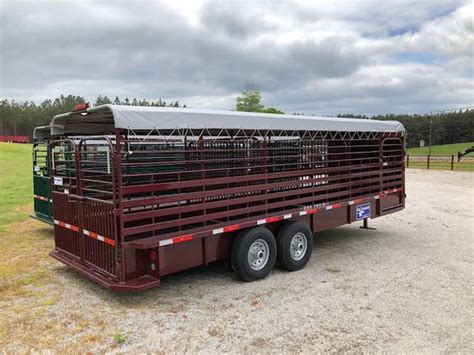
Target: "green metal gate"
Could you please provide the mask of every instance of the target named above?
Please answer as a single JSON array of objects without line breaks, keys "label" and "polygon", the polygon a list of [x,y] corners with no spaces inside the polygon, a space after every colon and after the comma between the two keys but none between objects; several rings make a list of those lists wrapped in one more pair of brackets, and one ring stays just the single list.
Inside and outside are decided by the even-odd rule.
[{"label": "green metal gate", "polygon": [[49,162],[48,147],[46,142],[42,142],[33,144],[33,181],[34,203],[34,211],[31,217],[49,224],[53,224],[52,213],[51,179],[49,173]]}]

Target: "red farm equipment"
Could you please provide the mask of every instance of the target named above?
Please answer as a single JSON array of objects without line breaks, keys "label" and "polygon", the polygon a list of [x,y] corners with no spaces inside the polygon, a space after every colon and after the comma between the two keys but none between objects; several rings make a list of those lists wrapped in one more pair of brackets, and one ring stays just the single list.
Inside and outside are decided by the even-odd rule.
[{"label": "red farm equipment", "polygon": [[322,117],[314,117],[184,109],[102,105],[56,116],[52,122],[53,140],[50,144],[55,247],[50,255],[95,281],[116,290],[141,290],[159,285],[161,276],[228,258],[239,278],[248,281],[264,278],[271,272],[277,258],[280,266],[288,270],[297,270],[303,268],[312,254],[313,233],[348,223],[368,220],[401,210],[405,205],[404,182],[404,128],[399,122]]},{"label": "red farm equipment", "polygon": [[30,141],[28,136],[9,135],[0,135],[0,142],[19,143],[29,143],[29,141]]}]

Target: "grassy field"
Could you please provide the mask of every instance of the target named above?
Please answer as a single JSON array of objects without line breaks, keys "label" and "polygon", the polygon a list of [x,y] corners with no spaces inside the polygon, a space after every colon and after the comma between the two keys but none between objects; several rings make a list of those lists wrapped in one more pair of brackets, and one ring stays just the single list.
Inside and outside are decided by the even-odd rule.
[{"label": "grassy field", "polygon": [[[474,153],[467,154],[459,163],[457,160],[457,151],[464,151],[474,145],[474,142],[464,143],[432,146],[432,152],[430,162],[430,169],[449,170],[451,169],[451,155],[455,155],[454,162],[454,170],[469,171],[474,171]],[[429,152],[429,147],[424,147],[422,148],[411,148],[407,149],[407,155],[409,155],[409,168],[414,168],[427,169],[427,156]]]},{"label": "grassy field", "polygon": [[[440,145],[436,145],[432,146],[432,155],[449,156],[454,155],[456,156],[459,151],[463,152],[470,147],[474,146],[474,142],[469,142],[465,143],[452,144]],[[429,147],[419,147],[417,148],[411,148],[407,149],[407,154],[415,156],[424,156],[428,155],[429,151]],[[470,154],[466,156],[474,157],[474,153],[470,153]]]},{"label": "grassy field", "polygon": [[25,144],[0,143],[0,301],[4,301],[18,296],[33,293],[38,294],[37,290],[33,291],[32,286],[38,286],[48,280],[47,271],[43,264],[47,258],[48,252],[53,246],[51,235],[52,229],[30,219],[29,214],[32,209],[33,202],[32,185],[32,172],[31,145]]},{"label": "grassy field", "polygon": [[[450,159],[444,159],[442,160],[430,160],[430,169],[445,170],[451,170],[451,164]],[[474,171],[474,162],[471,157],[471,160],[463,160],[460,162],[455,161],[453,170],[460,171]],[[408,168],[423,169],[427,169],[427,164],[426,157],[423,157],[423,159],[415,160],[413,156],[410,156],[410,159]]]},{"label": "grassy field", "polygon": [[27,144],[0,143],[0,235],[4,232],[7,224],[27,219],[28,215],[24,208],[28,204],[32,203],[32,158],[31,154],[32,146]]}]

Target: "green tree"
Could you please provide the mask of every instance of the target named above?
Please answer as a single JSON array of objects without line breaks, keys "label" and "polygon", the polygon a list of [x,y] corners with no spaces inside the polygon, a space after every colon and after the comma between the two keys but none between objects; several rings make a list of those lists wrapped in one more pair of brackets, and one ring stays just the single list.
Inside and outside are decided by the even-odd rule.
[{"label": "green tree", "polygon": [[265,108],[259,112],[267,113],[278,114],[284,114],[284,112],[272,107],[268,107],[270,108]]},{"label": "green tree", "polygon": [[237,97],[236,102],[236,111],[253,112],[260,112],[265,108],[261,102],[261,93],[257,90],[250,89],[243,91],[241,96]]},{"label": "green tree", "polygon": [[99,95],[96,99],[94,106],[95,104],[95,106],[107,104],[111,104],[113,102],[106,96]]},{"label": "green tree", "polygon": [[252,89],[248,89],[243,92],[241,96],[237,97],[236,102],[236,111],[252,112],[256,112],[276,114],[284,114],[284,112],[273,107],[265,108],[261,102],[262,98],[260,92],[257,90]]}]

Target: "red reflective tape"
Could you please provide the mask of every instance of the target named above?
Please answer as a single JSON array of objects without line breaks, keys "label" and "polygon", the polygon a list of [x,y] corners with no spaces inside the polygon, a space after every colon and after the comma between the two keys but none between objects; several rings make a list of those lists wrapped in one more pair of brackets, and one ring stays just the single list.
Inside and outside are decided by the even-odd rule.
[{"label": "red reflective tape", "polygon": [[342,203],[336,203],[338,204],[333,204],[332,207],[333,209],[337,208],[341,208],[343,206]]},{"label": "red reflective tape", "polygon": [[187,241],[192,240],[192,234],[188,234],[186,235],[181,236],[173,238],[172,237],[172,242],[173,244]]},{"label": "red reflective tape", "polygon": [[278,216],[274,216],[276,217],[272,217],[266,218],[266,222],[269,223],[278,221],[282,218]]},{"label": "red reflective tape", "polygon": [[55,224],[67,229],[69,229],[73,231],[77,232],[79,231],[79,227],[62,221],[56,220],[55,219]]},{"label": "red reflective tape", "polygon": [[34,195],[34,198],[47,202],[49,202],[49,198],[39,195]]},{"label": "red reflective tape", "polygon": [[223,228],[224,232],[228,232],[233,231],[240,229],[240,225],[238,224],[234,225],[233,225],[226,227]]},{"label": "red reflective tape", "polygon": [[115,242],[114,240],[104,236],[102,236],[98,234],[85,229],[84,228],[83,233],[84,235],[88,236],[93,239],[98,240],[110,245],[115,246]]},{"label": "red reflective tape", "polygon": [[353,204],[358,204],[363,202],[363,199],[357,199],[353,201],[355,203]]},{"label": "red reflective tape", "polygon": [[308,210],[307,211],[308,214],[312,214],[318,211],[318,209],[316,208]]},{"label": "red reflective tape", "polygon": [[384,198],[388,195],[386,194],[381,194],[380,193],[379,198]]},{"label": "red reflective tape", "polygon": [[115,246],[115,241],[111,239],[107,238],[104,238],[104,242],[107,244],[112,245],[110,246]]}]

